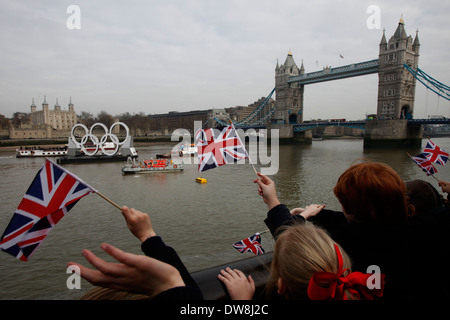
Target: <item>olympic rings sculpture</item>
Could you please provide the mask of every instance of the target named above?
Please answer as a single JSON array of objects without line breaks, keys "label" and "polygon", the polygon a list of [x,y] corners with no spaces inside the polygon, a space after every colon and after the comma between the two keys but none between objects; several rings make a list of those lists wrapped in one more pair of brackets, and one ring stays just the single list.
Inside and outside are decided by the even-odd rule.
[{"label": "olympic rings sculpture", "polygon": [[[89,130],[84,124],[77,124],[72,128],[71,133],[71,138],[73,142],[85,155],[91,156],[96,155],[100,148],[101,152],[108,156],[112,156],[116,154],[120,148],[129,137],[129,128],[125,123],[121,122],[115,122],[109,129],[102,123],[94,123]],[[119,142],[119,138],[114,134],[112,133],[114,128],[116,125],[123,126],[126,132],[126,137],[123,141]],[[85,133],[80,142],[77,141],[74,132],[77,127],[81,127]],[[93,134],[93,129],[98,126],[104,129],[105,134],[99,140],[97,136]],[[113,152],[106,150],[106,142],[110,139],[114,145],[114,149]],[[87,149],[87,142],[90,140],[95,148],[94,152]]]}]

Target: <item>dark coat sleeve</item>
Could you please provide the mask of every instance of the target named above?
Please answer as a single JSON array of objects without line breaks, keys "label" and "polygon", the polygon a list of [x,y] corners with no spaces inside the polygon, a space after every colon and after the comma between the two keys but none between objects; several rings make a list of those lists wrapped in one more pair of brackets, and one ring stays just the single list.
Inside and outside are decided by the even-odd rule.
[{"label": "dark coat sleeve", "polygon": [[[282,226],[287,226],[296,223],[302,223],[306,221],[303,216],[299,215],[292,216],[287,206],[283,204],[279,204],[268,211],[267,217],[264,221],[267,226],[274,237],[276,237],[278,228]],[[309,218],[308,220],[324,228],[332,235],[341,232],[342,228],[349,224],[342,212],[333,211],[331,210],[323,209],[315,216]]]},{"label": "dark coat sleeve", "polygon": [[297,222],[301,223],[305,221],[303,217],[298,215],[294,216],[290,215],[290,210],[283,204],[279,204],[268,211],[267,217],[264,221],[266,225],[269,229],[273,237],[276,238],[278,231],[279,227],[283,226],[287,226]]},{"label": "dark coat sleeve", "polygon": [[335,235],[337,233],[341,232],[342,229],[348,227],[349,223],[342,212],[335,211],[323,209],[315,216],[309,217],[311,218],[307,219],[315,224],[320,226],[327,230],[331,235]]},{"label": "dark coat sleeve", "polygon": [[155,299],[174,300],[192,300],[203,299],[200,289],[179,257],[175,250],[171,247],[166,245],[159,236],[155,236],[149,238],[142,243],[141,248],[144,253],[148,256],[169,264],[176,268],[179,272],[186,286],[173,288],[159,294]]}]

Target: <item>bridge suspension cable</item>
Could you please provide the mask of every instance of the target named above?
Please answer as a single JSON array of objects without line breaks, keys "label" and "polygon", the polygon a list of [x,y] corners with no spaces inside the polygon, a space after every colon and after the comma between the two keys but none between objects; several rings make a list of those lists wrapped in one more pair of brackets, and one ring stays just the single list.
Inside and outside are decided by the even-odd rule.
[{"label": "bridge suspension cable", "polygon": [[439,96],[444,98],[445,99],[450,101],[450,87],[440,82],[427,74],[422,70],[418,67],[417,70],[412,69],[411,67],[406,64],[404,64],[405,68],[418,80],[426,87],[435,93]]},{"label": "bridge suspension cable", "polygon": [[235,125],[238,126],[248,126],[251,120],[253,120],[257,115],[261,113],[262,110],[266,105],[272,96],[275,91],[275,88],[273,88],[273,89],[270,93],[264,100],[260,105],[259,107],[254,110],[251,114],[242,120],[238,122],[234,122]]},{"label": "bridge suspension cable", "polygon": [[[266,106],[275,91],[275,87],[270,93],[258,107],[248,116],[242,120],[240,121],[233,121],[234,126],[254,126],[262,124],[266,122],[275,111],[276,107],[275,105],[268,113],[267,113],[262,117],[253,121],[252,120],[259,114],[261,114],[262,109]],[[215,117],[214,116],[214,120],[215,120],[222,125],[226,126],[228,123]]]},{"label": "bridge suspension cable", "polygon": [[[245,125],[239,124],[238,126],[250,127],[259,126],[265,124],[270,117],[272,116],[276,109],[276,105],[273,107],[272,107],[270,111],[264,115],[265,116],[255,121],[250,123],[246,123]],[[214,117],[214,120],[223,126],[227,126],[228,124],[227,122],[217,118],[218,117]],[[233,122],[234,125],[237,122]]]}]

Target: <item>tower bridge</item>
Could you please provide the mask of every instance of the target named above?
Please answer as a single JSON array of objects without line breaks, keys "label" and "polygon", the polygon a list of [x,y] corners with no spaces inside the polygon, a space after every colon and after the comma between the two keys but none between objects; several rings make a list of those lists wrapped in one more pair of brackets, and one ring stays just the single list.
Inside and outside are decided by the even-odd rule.
[{"label": "tower bridge", "polygon": [[[280,130],[280,137],[302,141],[311,141],[311,134],[310,130],[314,127],[331,125],[352,126],[365,129],[364,147],[369,147],[379,145],[420,145],[422,136],[422,125],[431,121],[427,119],[413,119],[414,111],[416,80],[418,80],[429,89],[450,101],[450,88],[429,76],[418,67],[420,44],[417,30],[414,39],[406,33],[403,19],[400,20],[394,33],[387,41],[384,29],[379,46],[378,58],[366,61],[333,68],[328,67],[318,71],[306,73],[302,62],[299,68],[294,60],[292,52],[289,52],[283,65],[277,62],[275,69],[275,87],[262,104],[247,118],[235,123],[235,127],[263,127]],[[378,92],[376,116],[374,120],[355,121],[346,123],[303,123],[305,86],[322,82],[378,73]],[[274,107],[269,110],[264,106],[275,92],[276,102]],[[440,123],[449,123],[448,119],[443,119]],[[216,119],[218,123],[227,124],[221,120]]]},{"label": "tower bridge", "polygon": [[378,73],[378,85],[377,118],[385,120],[411,119],[414,111],[414,102],[416,79],[405,66],[406,65],[412,69],[417,71],[420,48],[420,42],[417,32],[414,39],[406,34],[403,18],[400,20],[394,34],[387,42],[384,30],[379,45],[378,59],[355,63],[334,68],[327,67],[320,71],[305,73],[303,60],[299,68],[294,60],[292,52],[289,52],[284,63],[280,65],[277,61],[275,72],[276,110],[271,118],[271,123],[298,124],[303,123],[304,97],[305,86],[321,82]]}]

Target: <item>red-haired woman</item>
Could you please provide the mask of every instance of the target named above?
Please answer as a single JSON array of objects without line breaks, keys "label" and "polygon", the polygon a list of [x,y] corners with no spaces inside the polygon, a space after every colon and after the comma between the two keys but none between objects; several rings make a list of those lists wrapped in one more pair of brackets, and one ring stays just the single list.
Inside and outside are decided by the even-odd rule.
[{"label": "red-haired woman", "polygon": [[[409,223],[405,183],[392,168],[385,164],[373,162],[363,162],[351,166],[340,176],[335,187],[334,192],[342,207],[342,211],[335,211],[324,209],[314,215],[310,215],[311,210],[307,210],[307,215],[298,209],[289,210],[286,206],[280,203],[277,196],[274,182],[266,176],[259,174],[260,178],[255,180],[259,187],[259,192],[269,209],[265,222],[276,239],[278,228],[283,225],[287,225],[299,219],[311,221],[323,227],[335,241],[339,243],[351,257],[354,271],[366,272],[370,266],[377,266],[386,277],[384,292],[384,299],[409,299],[418,297],[417,292],[423,293],[423,289],[428,287],[436,289],[431,280],[419,280],[417,273],[423,265],[419,262],[424,259],[415,260],[418,255],[416,250],[424,249],[434,244],[427,239],[415,236],[416,232],[429,227]],[[425,260],[432,257],[421,251]],[[434,291],[432,296],[440,293]]]}]

